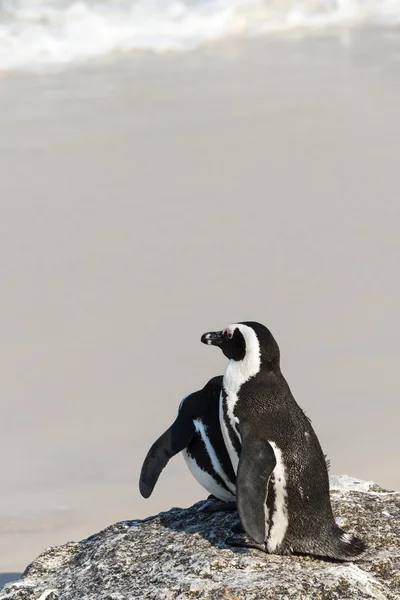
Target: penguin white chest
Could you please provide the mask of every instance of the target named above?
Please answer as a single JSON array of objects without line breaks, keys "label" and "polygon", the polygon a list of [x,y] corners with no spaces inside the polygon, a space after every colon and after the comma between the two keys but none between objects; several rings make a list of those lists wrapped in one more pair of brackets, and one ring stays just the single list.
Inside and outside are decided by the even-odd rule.
[{"label": "penguin white chest", "polygon": [[[226,369],[223,380],[223,391],[220,397],[220,421],[226,447],[229,453],[234,470],[237,474],[241,443],[239,414],[242,409],[246,411],[246,398],[251,402],[254,395],[258,393],[259,387],[253,388],[249,397],[249,381],[259,373],[261,368],[261,356],[259,340],[253,329],[243,324],[233,326],[229,329],[239,328],[245,340],[246,348],[245,354],[242,360],[230,360]],[[288,526],[288,514],[286,472],[282,451],[273,440],[268,440],[275,454],[276,464],[273,472],[274,504],[270,511],[265,504],[266,534],[266,543],[269,552],[274,552],[279,548],[285,537]],[[240,445],[236,443],[238,438]]]},{"label": "penguin white chest", "polygon": [[241,445],[241,437],[238,430],[239,420],[235,412],[242,386],[259,372],[261,363],[259,342],[255,333],[252,329],[244,325],[230,325],[232,331],[237,328],[241,331],[246,341],[246,352],[243,360],[230,360],[225,371],[223,379],[223,392],[220,397],[220,423],[226,447],[228,451],[235,473],[237,473],[239,460],[239,456],[234,444],[235,437]]},{"label": "penguin white chest", "polygon": [[[186,448],[182,453],[189,469],[195,478],[206,490],[217,498],[224,501],[231,501],[235,499],[236,487],[228,478],[223,469],[215,449],[211,443],[207,433],[207,428],[201,419],[197,419],[193,421],[197,432],[201,438],[212,466],[212,472],[210,472],[196,461],[189,453]],[[218,476],[225,484],[226,488],[221,485],[213,474]]]},{"label": "penguin white chest", "polygon": [[211,474],[201,468],[193,457],[189,455],[186,449],[182,451],[182,453],[187,465],[192,474],[199,484],[207,490],[211,494],[220,500],[228,502],[235,499],[234,495],[226,490],[213,478]]}]

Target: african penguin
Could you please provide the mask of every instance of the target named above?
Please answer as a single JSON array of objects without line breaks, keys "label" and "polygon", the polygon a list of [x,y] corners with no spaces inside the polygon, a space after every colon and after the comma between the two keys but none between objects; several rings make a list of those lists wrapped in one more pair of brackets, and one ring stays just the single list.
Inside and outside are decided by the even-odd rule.
[{"label": "african penguin", "polygon": [[151,494],[161,472],[172,457],[181,451],[190,470],[198,482],[213,496],[226,504],[224,508],[220,505],[217,510],[222,509],[236,508],[236,504],[232,505],[235,500],[236,487],[235,483],[236,477],[224,441],[220,427],[219,414],[219,401],[222,384],[222,375],[210,380],[202,390],[192,393],[181,401],[176,420],[160,437],[151,447],[144,461],[140,475],[139,488],[143,497],[148,498]]},{"label": "african penguin", "polygon": [[310,421],[296,402],[280,369],[280,351],[275,339],[266,327],[256,322],[244,322],[231,325],[222,331],[206,333],[201,338],[202,343],[218,346],[229,360],[223,379],[220,401],[220,423],[226,446],[237,477],[236,485],[237,507],[244,530],[251,539],[242,538],[239,544],[260,548],[269,553],[288,554],[293,552],[310,554],[344,560],[352,560],[364,553],[365,545],[360,539],[344,532],[335,522],[330,502],[328,473],[325,458]]}]

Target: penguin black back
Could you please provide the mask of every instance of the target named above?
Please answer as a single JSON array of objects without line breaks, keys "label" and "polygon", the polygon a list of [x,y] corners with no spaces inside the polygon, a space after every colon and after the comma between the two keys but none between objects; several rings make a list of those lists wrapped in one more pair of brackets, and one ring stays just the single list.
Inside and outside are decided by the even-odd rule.
[{"label": "penguin black back", "polygon": [[223,380],[220,411],[221,428],[228,451],[237,476],[237,506],[244,529],[257,546],[263,543],[266,551],[277,553],[308,553],[344,560],[353,560],[366,549],[361,540],[344,532],[335,523],[330,502],[328,473],[325,457],[310,421],[296,402],[286,381],[281,372],[279,347],[269,330],[257,322],[234,323],[220,332],[210,332],[202,336],[203,343],[218,346],[229,359]]}]

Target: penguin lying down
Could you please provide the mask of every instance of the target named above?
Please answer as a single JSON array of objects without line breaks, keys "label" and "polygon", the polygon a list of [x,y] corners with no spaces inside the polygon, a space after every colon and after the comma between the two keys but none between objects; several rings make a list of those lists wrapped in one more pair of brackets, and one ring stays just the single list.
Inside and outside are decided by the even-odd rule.
[{"label": "penguin lying down", "polygon": [[254,547],[269,553],[283,554],[304,553],[341,560],[353,560],[361,556],[367,547],[360,539],[343,531],[335,522],[330,502],[328,470],[324,454],[309,420],[296,402],[280,369],[280,352],[274,337],[266,327],[256,322],[244,322],[231,325],[222,331],[205,333],[201,339],[204,344],[218,346],[229,360],[224,376],[211,379],[203,389],[188,396],[182,402],[175,422],[151,447],[143,464],[139,485],[141,494],[146,498],[150,496],[161,472],[171,457],[182,451],[190,470],[200,484],[221,501],[218,508],[232,508],[236,504],[244,533],[229,540],[235,545]]}]

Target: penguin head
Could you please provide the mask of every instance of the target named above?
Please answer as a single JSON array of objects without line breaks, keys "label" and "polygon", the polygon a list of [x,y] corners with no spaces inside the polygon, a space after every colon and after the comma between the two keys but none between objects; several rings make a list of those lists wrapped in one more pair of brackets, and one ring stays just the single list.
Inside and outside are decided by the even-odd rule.
[{"label": "penguin head", "polygon": [[246,341],[244,336],[238,325],[240,324],[235,324],[229,326],[222,331],[210,332],[203,334],[200,341],[205,344],[220,347],[224,355],[229,359],[238,361],[243,360],[246,354]]},{"label": "penguin head", "polygon": [[260,364],[268,368],[279,367],[280,354],[278,345],[268,328],[259,323],[249,321],[232,324],[221,331],[213,332],[209,332],[202,335],[201,340],[204,344],[213,345],[220,347],[223,353],[228,359],[236,361],[241,361],[250,356],[256,357],[260,360]]}]

